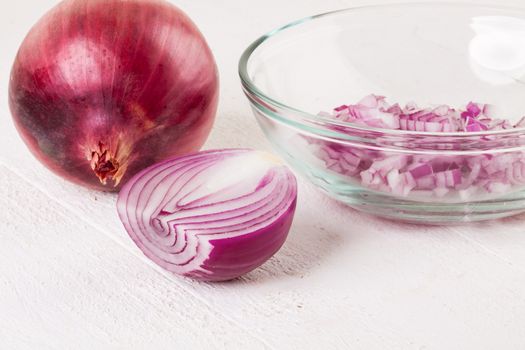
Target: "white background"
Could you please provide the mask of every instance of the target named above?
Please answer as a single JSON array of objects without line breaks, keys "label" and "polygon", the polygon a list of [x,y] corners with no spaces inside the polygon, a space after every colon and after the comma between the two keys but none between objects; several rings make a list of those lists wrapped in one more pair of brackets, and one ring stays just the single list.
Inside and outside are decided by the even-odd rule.
[{"label": "white background", "polygon": [[[300,199],[296,219],[286,246],[263,267],[234,282],[218,284],[204,284],[170,275],[150,263],[133,244],[117,219],[114,196],[91,192],[67,183],[51,174],[32,158],[14,131],[7,106],[7,89],[9,70],[19,44],[32,24],[57,1],[48,0],[1,1],[0,8],[0,331],[0,349],[341,349],[525,349],[525,216],[472,226],[433,228],[397,224],[359,214],[326,198],[303,180],[300,184]],[[238,58],[245,47],[259,35],[296,18],[367,2],[335,0],[176,0],[177,4],[187,12],[201,28],[214,52],[221,72],[221,102],[217,122],[206,148],[233,147],[268,148],[242,94],[236,71]]]}]

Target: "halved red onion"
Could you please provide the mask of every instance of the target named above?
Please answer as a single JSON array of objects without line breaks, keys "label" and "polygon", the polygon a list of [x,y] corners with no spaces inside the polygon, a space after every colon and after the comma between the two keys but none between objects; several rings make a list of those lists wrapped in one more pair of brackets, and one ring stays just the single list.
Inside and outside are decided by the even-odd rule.
[{"label": "halved red onion", "polygon": [[262,152],[244,149],[229,149],[203,152],[162,162],[142,171],[122,188],[117,205],[120,218],[132,239],[148,258],[168,271],[200,280],[219,281],[234,279],[260,266],[276,253],[285,242],[294,216],[297,194],[297,185],[295,177],[288,168],[272,155]]}]

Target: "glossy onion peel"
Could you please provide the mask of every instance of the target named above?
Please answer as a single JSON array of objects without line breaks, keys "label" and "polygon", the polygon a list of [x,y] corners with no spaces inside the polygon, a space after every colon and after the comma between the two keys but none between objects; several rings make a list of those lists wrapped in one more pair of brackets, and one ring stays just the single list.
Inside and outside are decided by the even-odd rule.
[{"label": "glossy onion peel", "polygon": [[277,252],[285,241],[294,216],[297,194],[297,186],[295,177],[286,166],[269,154],[251,150],[234,149],[203,152],[159,163],[139,173],[123,187],[118,200],[118,210],[120,218],[132,239],[147,257],[163,268],[174,273],[205,281],[222,281],[236,278],[260,266]]},{"label": "glossy onion peel", "polygon": [[9,100],[16,127],[33,154],[46,166],[64,178],[89,187],[109,191],[116,191],[137,172],[152,164],[172,156],[179,156],[198,150],[206,139],[212,126],[218,102],[218,74],[213,56],[199,30],[183,12],[167,2],[160,0],[66,0],[54,8],[32,28],[20,48],[11,73]]}]

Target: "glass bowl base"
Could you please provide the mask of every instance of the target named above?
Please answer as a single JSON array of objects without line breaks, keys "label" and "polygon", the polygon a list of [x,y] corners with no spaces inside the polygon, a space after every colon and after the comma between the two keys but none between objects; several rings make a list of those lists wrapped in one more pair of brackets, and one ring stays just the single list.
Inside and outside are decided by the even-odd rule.
[{"label": "glass bowl base", "polygon": [[476,222],[499,219],[525,213],[525,200],[522,192],[509,196],[490,201],[462,203],[424,203],[405,200],[394,197],[382,195],[366,191],[357,191],[353,193],[327,193],[333,198],[359,211],[376,216],[396,221],[419,224],[434,225],[459,224],[472,222]]}]

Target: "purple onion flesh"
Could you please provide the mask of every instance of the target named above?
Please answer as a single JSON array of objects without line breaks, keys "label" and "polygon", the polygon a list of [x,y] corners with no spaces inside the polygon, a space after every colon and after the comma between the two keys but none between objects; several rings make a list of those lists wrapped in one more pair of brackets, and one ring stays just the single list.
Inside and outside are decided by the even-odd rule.
[{"label": "purple onion flesh", "polygon": [[272,257],[284,244],[291,226],[296,206],[297,190],[296,179],[289,169],[273,156],[262,152],[244,149],[229,149],[203,152],[162,162],[144,170],[131,179],[121,190],[117,205],[120,218],[131,238],[147,257],[163,268],[171,272],[204,281],[222,281],[234,279],[255,269]]}]

